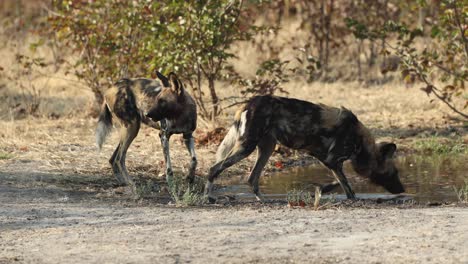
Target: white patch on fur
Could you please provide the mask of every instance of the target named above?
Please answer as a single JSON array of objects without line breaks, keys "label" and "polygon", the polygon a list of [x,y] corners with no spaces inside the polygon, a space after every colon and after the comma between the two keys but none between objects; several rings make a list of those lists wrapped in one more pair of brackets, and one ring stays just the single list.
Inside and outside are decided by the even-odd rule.
[{"label": "white patch on fur", "polygon": [[331,152],[335,146],[336,145],[336,141],[337,140],[333,139],[328,150],[328,152]]},{"label": "white patch on fur", "polygon": [[245,133],[247,118],[246,119],[247,111],[248,110],[246,110],[242,112],[240,120],[240,134],[241,136]]},{"label": "white patch on fur", "polygon": [[[109,134],[113,126],[114,125],[108,124],[107,125],[105,121],[100,121],[97,126],[95,135],[96,137],[96,143],[98,147],[99,150],[103,149],[102,148],[102,146],[106,138]],[[107,109],[104,110],[105,111],[110,110],[109,106],[106,101],[106,105]],[[110,118],[112,118],[112,114],[109,115],[111,115]]]},{"label": "white patch on fur", "polygon": [[262,194],[260,192],[256,195],[255,196],[256,200],[260,202],[263,202],[264,199]]},{"label": "white patch on fur", "polygon": [[98,147],[99,150],[101,150],[105,139],[109,133],[110,131],[109,127],[108,127],[103,123],[99,122],[97,126],[96,133],[96,143]]},{"label": "white patch on fur", "polygon": [[230,129],[227,134],[218,148],[216,155],[216,162],[219,162],[225,159],[233,149],[237,140],[239,136],[236,126],[232,125]]},{"label": "white patch on fur", "polygon": [[205,195],[207,195],[209,197],[213,196],[212,195],[213,183],[209,181],[208,180],[205,186]]}]

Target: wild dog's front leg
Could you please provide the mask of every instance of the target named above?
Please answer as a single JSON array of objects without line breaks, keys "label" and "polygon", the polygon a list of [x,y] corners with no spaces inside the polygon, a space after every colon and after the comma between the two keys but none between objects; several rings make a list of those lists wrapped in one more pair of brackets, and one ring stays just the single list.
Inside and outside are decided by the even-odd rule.
[{"label": "wild dog's front leg", "polygon": [[340,164],[335,167],[336,168],[331,168],[332,171],[335,177],[338,181],[345,192],[348,199],[355,199],[355,194],[350,185],[342,169],[342,164]]},{"label": "wild dog's front leg", "polygon": [[194,143],[194,139],[191,132],[183,135],[185,143],[186,146],[189,152],[191,157],[190,168],[189,173],[187,177],[188,180],[191,184],[194,180],[196,167],[197,165],[197,159],[195,151]]},{"label": "wild dog's front leg", "polygon": [[163,149],[164,156],[166,168],[166,180],[168,184],[172,180],[173,176],[173,174],[170,157],[169,146],[169,141],[171,134],[168,132],[166,123],[163,119],[161,122],[161,128],[162,128],[159,134],[161,142]]}]

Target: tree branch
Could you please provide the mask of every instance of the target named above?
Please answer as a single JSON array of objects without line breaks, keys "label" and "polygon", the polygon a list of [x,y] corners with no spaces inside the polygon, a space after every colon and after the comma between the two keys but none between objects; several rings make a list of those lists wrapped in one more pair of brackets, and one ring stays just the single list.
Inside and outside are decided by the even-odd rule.
[{"label": "tree branch", "polygon": [[453,2],[454,6],[455,21],[460,31],[461,38],[464,43],[465,56],[468,60],[468,41],[465,35],[465,30],[462,26],[462,24],[460,20],[460,16],[459,11],[457,7],[457,1]]}]

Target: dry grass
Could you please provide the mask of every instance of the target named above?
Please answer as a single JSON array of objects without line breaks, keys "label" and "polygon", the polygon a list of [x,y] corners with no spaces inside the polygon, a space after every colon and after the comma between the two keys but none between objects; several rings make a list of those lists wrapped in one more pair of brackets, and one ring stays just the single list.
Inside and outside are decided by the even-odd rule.
[{"label": "dry grass", "polygon": [[464,203],[468,203],[468,180],[465,180],[465,182],[463,186],[458,189],[455,187],[454,186],[454,191],[456,194],[459,201],[459,202]]},{"label": "dry grass", "polygon": [[17,63],[16,59],[16,54],[22,54],[34,58],[45,58],[46,63],[52,62],[52,53],[50,49],[46,47],[41,47],[33,52],[29,48],[29,43],[37,42],[37,37],[28,35],[24,38],[7,37],[0,34],[0,42],[6,44],[0,48],[0,70],[0,87],[0,119],[5,120],[12,120],[26,117],[22,110],[29,103],[37,97],[40,104],[36,113],[34,113],[36,117],[50,117],[54,118],[65,117],[74,117],[87,112],[92,104],[93,95],[83,82],[78,80],[72,73],[67,74],[65,69],[56,70],[53,64],[43,68],[34,68],[31,74],[22,74],[23,66]]}]

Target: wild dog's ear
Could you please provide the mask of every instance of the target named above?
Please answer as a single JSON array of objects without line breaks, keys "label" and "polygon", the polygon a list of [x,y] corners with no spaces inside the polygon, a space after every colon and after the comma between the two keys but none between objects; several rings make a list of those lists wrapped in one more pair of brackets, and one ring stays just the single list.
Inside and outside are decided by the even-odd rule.
[{"label": "wild dog's ear", "polygon": [[386,142],[380,144],[380,152],[385,159],[392,158],[397,148],[397,146],[393,143],[386,143]]},{"label": "wild dog's ear", "polygon": [[181,95],[183,91],[183,86],[182,84],[175,73],[171,72],[169,75],[169,80],[171,88],[177,95]]},{"label": "wild dog's ear", "polygon": [[157,77],[162,83],[164,87],[170,87],[169,81],[167,77],[166,77],[161,73],[158,71],[156,71],[156,75]]}]

